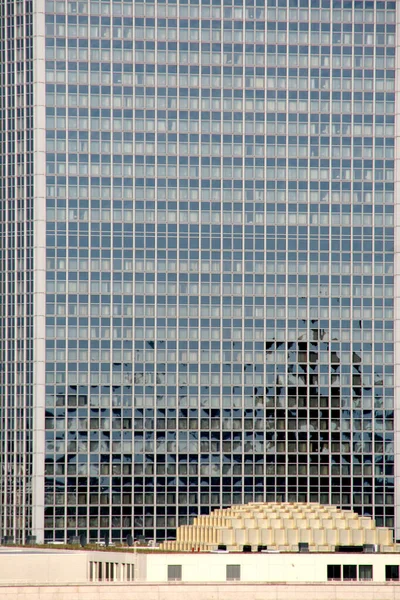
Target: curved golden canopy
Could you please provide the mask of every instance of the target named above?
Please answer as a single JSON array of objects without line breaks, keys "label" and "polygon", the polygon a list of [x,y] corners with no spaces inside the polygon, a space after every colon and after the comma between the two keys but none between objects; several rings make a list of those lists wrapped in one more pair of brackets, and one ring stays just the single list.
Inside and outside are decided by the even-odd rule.
[{"label": "curved golden canopy", "polygon": [[350,510],[344,510],[334,506],[311,503],[286,503],[251,503],[244,505],[235,505],[229,508],[215,510],[209,515],[196,517],[192,525],[185,525],[178,528],[176,541],[163,542],[160,549],[174,551],[215,551],[219,545],[225,545],[228,551],[242,551],[244,546],[251,546],[254,552],[260,545],[272,550],[284,551],[298,551],[299,543],[308,543],[310,551],[334,551],[336,546],[358,546],[366,544],[379,545],[384,552],[396,551],[391,529],[381,527],[377,527],[374,520],[366,516],[361,516]]}]

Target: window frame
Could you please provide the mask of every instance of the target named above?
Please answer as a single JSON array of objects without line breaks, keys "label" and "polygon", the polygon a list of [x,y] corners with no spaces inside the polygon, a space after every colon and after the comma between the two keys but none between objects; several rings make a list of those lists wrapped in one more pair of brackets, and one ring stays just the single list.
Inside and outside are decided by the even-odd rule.
[{"label": "window frame", "polygon": [[[399,565],[385,565],[385,581],[399,581],[400,577],[400,570]],[[395,570],[396,573],[397,571],[397,576],[389,576],[388,573],[388,569]]]},{"label": "window frame", "polygon": [[[327,581],[341,581],[342,579],[342,565],[338,564],[328,564],[327,567]],[[330,574],[330,570],[335,572],[336,571],[337,571],[339,575],[337,577],[337,573],[332,573],[331,577]]]},{"label": "window frame", "polygon": [[[342,573],[343,581],[357,581],[357,574],[358,568],[357,570],[357,565],[351,564],[346,564],[344,565],[343,566],[343,571]],[[355,576],[345,576],[346,571],[346,569],[348,573],[350,570],[353,571]]]},{"label": "window frame", "polygon": [[[172,564],[168,564],[167,567],[167,577],[169,582],[172,581],[182,581],[182,565]],[[176,574],[174,575],[175,570],[177,570]]]},{"label": "window frame", "polygon": [[241,565],[239,564],[227,564],[226,567],[226,581],[241,581]]},{"label": "window frame", "polygon": [[[358,580],[361,581],[372,581],[373,579],[373,565],[371,564],[365,565],[361,564],[359,565],[358,566]],[[362,569],[369,569],[370,575],[371,576],[363,576],[361,575]]]}]

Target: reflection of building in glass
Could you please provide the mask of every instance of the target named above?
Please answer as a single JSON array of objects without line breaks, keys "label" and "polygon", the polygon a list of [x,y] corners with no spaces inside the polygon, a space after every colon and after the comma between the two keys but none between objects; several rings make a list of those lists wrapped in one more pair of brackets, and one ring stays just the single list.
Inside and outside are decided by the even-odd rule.
[{"label": "reflection of building in glass", "polygon": [[3,534],[19,537],[32,531],[49,540],[84,533],[90,538],[138,536],[174,538],[176,527],[218,507],[253,501],[314,501],[337,504],[374,517],[378,525],[394,526],[394,284],[393,280],[395,56],[395,1],[347,2],[324,0],[228,2],[110,1],[20,0],[7,4],[0,20],[0,101],[2,169],[0,288],[5,301],[0,320],[4,369],[1,376],[1,515]]},{"label": "reflection of building in glass", "polygon": [[[354,351],[349,361],[351,376],[350,385],[352,398],[352,407],[341,386],[341,370],[339,346],[336,342],[322,341],[328,338],[326,331],[317,329],[312,323],[310,341],[292,342],[267,342],[267,362],[280,352],[285,359],[285,372],[277,374],[275,383],[265,389],[265,397],[255,399],[265,401],[266,440],[269,439],[266,470],[267,474],[278,473],[299,476],[291,480],[287,491],[308,499],[309,495],[320,493],[322,502],[333,496],[339,505],[339,489],[350,498],[351,490],[351,477],[357,474],[356,465],[363,465],[363,474],[373,475],[372,460],[365,461],[362,441],[352,440],[351,424],[356,418],[360,423],[364,417],[366,431],[372,430],[372,410],[366,410],[367,403],[371,404],[372,386],[362,384],[360,354]],[[287,483],[285,478],[267,481],[267,497],[285,496]],[[329,374],[330,380],[329,389],[325,381],[324,374]],[[362,475],[361,466],[358,474]]]}]

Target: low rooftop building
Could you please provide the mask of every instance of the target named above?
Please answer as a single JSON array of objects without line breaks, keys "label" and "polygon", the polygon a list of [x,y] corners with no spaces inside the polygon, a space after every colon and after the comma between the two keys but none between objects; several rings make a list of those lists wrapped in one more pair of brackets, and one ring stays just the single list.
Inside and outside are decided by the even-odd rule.
[{"label": "low rooftop building", "polygon": [[159,550],[136,552],[77,550],[12,549],[8,548],[0,550],[0,599],[2,586],[73,585],[108,584],[129,585],[150,584],[222,584],[230,582],[253,584],[320,584],[358,582],[380,584],[399,582],[400,553],[330,552],[297,553],[287,552],[256,553],[238,552],[164,552]]}]

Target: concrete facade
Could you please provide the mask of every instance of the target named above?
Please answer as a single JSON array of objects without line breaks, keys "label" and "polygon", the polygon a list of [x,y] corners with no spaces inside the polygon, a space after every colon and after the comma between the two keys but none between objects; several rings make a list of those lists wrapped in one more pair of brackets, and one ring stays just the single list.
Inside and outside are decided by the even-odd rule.
[{"label": "concrete facade", "polygon": [[88,581],[86,561],[79,553],[69,552],[62,553],[32,553],[25,555],[19,553],[1,554],[0,561],[0,585],[7,583],[19,584],[28,583],[55,583],[66,584],[70,583],[72,578],[77,583],[84,583]]},{"label": "concrete facade", "polygon": [[[76,585],[89,583],[91,579],[118,582],[132,581],[135,571],[134,567],[135,557],[134,553],[98,551],[68,550],[17,548],[4,548],[0,549],[0,586],[22,586],[27,585],[36,587],[42,585],[68,585],[72,583]],[[142,568],[143,577],[147,571]],[[4,598],[0,591],[0,599]],[[103,565],[99,571],[99,564]]]},{"label": "concrete facade", "polygon": [[[397,569],[396,578],[400,580],[399,572],[400,558],[399,553],[224,553],[195,553],[135,552],[43,550],[38,549],[6,550],[0,551],[0,586],[20,586],[100,584],[112,584],[114,588],[123,583],[138,585],[147,584],[163,585],[168,584],[173,586],[191,584],[197,584],[206,586],[230,583],[231,576],[230,572],[234,571],[235,584],[326,584],[333,586],[342,583],[356,585],[363,582],[367,585],[397,583],[389,580],[387,567]],[[340,567],[333,580],[330,571],[336,566]]]},{"label": "concrete facade", "polygon": [[137,585],[127,584],[118,586],[107,584],[63,586],[28,586],[6,587],[0,586],[0,596],[2,600],[139,600],[400,600],[400,585],[392,584],[276,584],[269,585],[261,584],[236,584],[175,584],[141,584]]},{"label": "concrete facade", "polygon": [[[400,565],[400,558],[399,554],[355,554],[327,553],[319,554],[313,553],[305,554],[286,553],[278,554],[248,553],[204,554],[200,555],[187,553],[165,554],[158,553],[146,557],[147,570],[146,575],[146,582],[168,582],[168,565],[182,565],[182,582],[187,583],[222,583],[227,581],[227,565],[240,565],[240,581],[255,583],[327,583],[327,565],[356,565],[358,571],[360,566],[367,565],[373,565],[373,582],[385,583],[385,565]],[[139,575],[139,581],[143,578]]]}]

